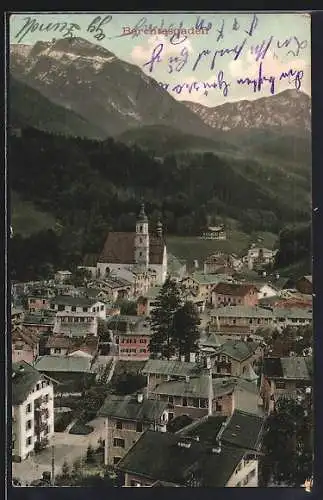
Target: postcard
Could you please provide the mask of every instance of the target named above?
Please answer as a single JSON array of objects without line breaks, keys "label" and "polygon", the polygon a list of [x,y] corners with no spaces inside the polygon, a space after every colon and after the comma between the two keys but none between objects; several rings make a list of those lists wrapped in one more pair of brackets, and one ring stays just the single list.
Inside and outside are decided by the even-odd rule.
[{"label": "postcard", "polygon": [[293,487],[311,490],[313,479],[313,429],[311,187],[311,17],[307,13],[211,12],[108,12],[98,13],[22,12],[9,15],[8,140],[8,167],[10,171],[10,248],[11,310],[10,337],[12,366],[11,436],[12,480],[14,486],[195,487],[208,488]]}]

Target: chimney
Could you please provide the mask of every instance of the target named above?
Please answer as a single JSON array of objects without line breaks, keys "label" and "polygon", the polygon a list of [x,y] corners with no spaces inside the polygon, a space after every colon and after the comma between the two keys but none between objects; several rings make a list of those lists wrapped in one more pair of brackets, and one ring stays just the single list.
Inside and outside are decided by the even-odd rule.
[{"label": "chimney", "polygon": [[137,396],[137,402],[141,404],[143,401],[143,395],[142,393],[138,393]]}]

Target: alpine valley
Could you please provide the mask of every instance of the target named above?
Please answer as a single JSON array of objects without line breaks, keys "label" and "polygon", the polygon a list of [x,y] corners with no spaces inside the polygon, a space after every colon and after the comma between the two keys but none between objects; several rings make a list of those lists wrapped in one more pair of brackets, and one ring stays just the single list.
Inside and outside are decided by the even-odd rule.
[{"label": "alpine valley", "polygon": [[[9,121],[11,131],[9,142],[9,158],[13,196],[12,217],[15,240],[21,232],[29,234],[53,228],[57,242],[55,264],[64,266],[99,247],[108,229],[131,230],[138,207],[138,199],[143,197],[154,220],[161,216],[169,235],[196,236],[207,223],[223,221],[237,233],[249,236],[260,231],[270,232],[277,238],[280,231],[287,225],[298,223],[309,225],[311,209],[310,189],[311,177],[311,99],[303,92],[289,91],[251,101],[228,102],[212,109],[193,102],[178,102],[153,79],[144,74],[139,67],[121,60],[106,49],[79,38],[10,46]],[[42,227],[34,221],[38,214],[44,223]],[[55,259],[43,253],[45,263]],[[34,275],[39,271],[35,260]],[[28,222],[28,213],[34,218]]]}]

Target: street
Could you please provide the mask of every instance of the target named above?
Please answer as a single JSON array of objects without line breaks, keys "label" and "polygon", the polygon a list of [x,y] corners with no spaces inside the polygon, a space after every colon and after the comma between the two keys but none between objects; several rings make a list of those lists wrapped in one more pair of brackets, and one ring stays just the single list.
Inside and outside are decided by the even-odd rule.
[{"label": "street", "polygon": [[[104,419],[98,418],[88,423],[95,429],[91,434],[84,436],[70,434],[67,432],[59,433],[55,433],[52,442],[54,446],[55,472],[58,475],[65,460],[71,468],[74,461],[78,458],[85,456],[89,443],[94,447],[98,447],[98,441],[101,436],[104,440]],[[43,472],[47,471],[51,471],[52,463],[52,449],[50,445],[48,448],[37,454],[27,459],[20,463],[12,463],[12,477],[17,478],[21,481],[23,485],[41,477]]]}]

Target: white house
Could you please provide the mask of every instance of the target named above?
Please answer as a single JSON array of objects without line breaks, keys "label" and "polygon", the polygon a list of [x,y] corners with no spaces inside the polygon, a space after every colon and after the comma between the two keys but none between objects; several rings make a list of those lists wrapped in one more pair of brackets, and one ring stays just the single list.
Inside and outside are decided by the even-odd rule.
[{"label": "white house", "polygon": [[13,461],[21,461],[27,458],[28,455],[35,450],[36,446],[44,447],[48,445],[54,433],[54,394],[52,381],[47,377],[40,373],[28,363],[23,361],[18,363],[13,363],[12,368],[12,457]]},{"label": "white house", "polygon": [[69,279],[71,278],[72,274],[70,271],[66,270],[60,270],[55,273],[55,280],[60,283],[64,283]]},{"label": "white house", "polygon": [[89,335],[97,336],[98,330],[98,317],[94,313],[84,312],[79,312],[75,313],[62,311],[63,312],[57,312],[54,323],[53,332],[54,334],[70,336],[71,337],[85,337]]},{"label": "white house", "polygon": [[58,312],[64,312],[77,315],[83,313],[89,313],[97,318],[106,319],[108,306],[103,302],[85,297],[75,297],[62,295],[58,295],[58,296],[51,300],[51,309]]},{"label": "white house", "polygon": [[167,254],[166,245],[163,236],[161,222],[157,224],[155,234],[149,231],[149,226],[148,219],[145,213],[144,205],[142,205],[136,224],[136,228],[135,232],[110,232],[107,237],[103,250],[97,262],[97,271],[98,277],[102,278],[111,273],[118,276],[122,270],[133,270],[149,277],[150,284],[162,285],[166,279],[167,273]]},{"label": "white house", "polygon": [[274,262],[274,260],[277,250],[272,250],[265,248],[261,248],[254,246],[252,246],[247,253],[243,258],[243,262],[247,265],[249,269],[253,269],[257,264],[262,265],[267,265]]}]

